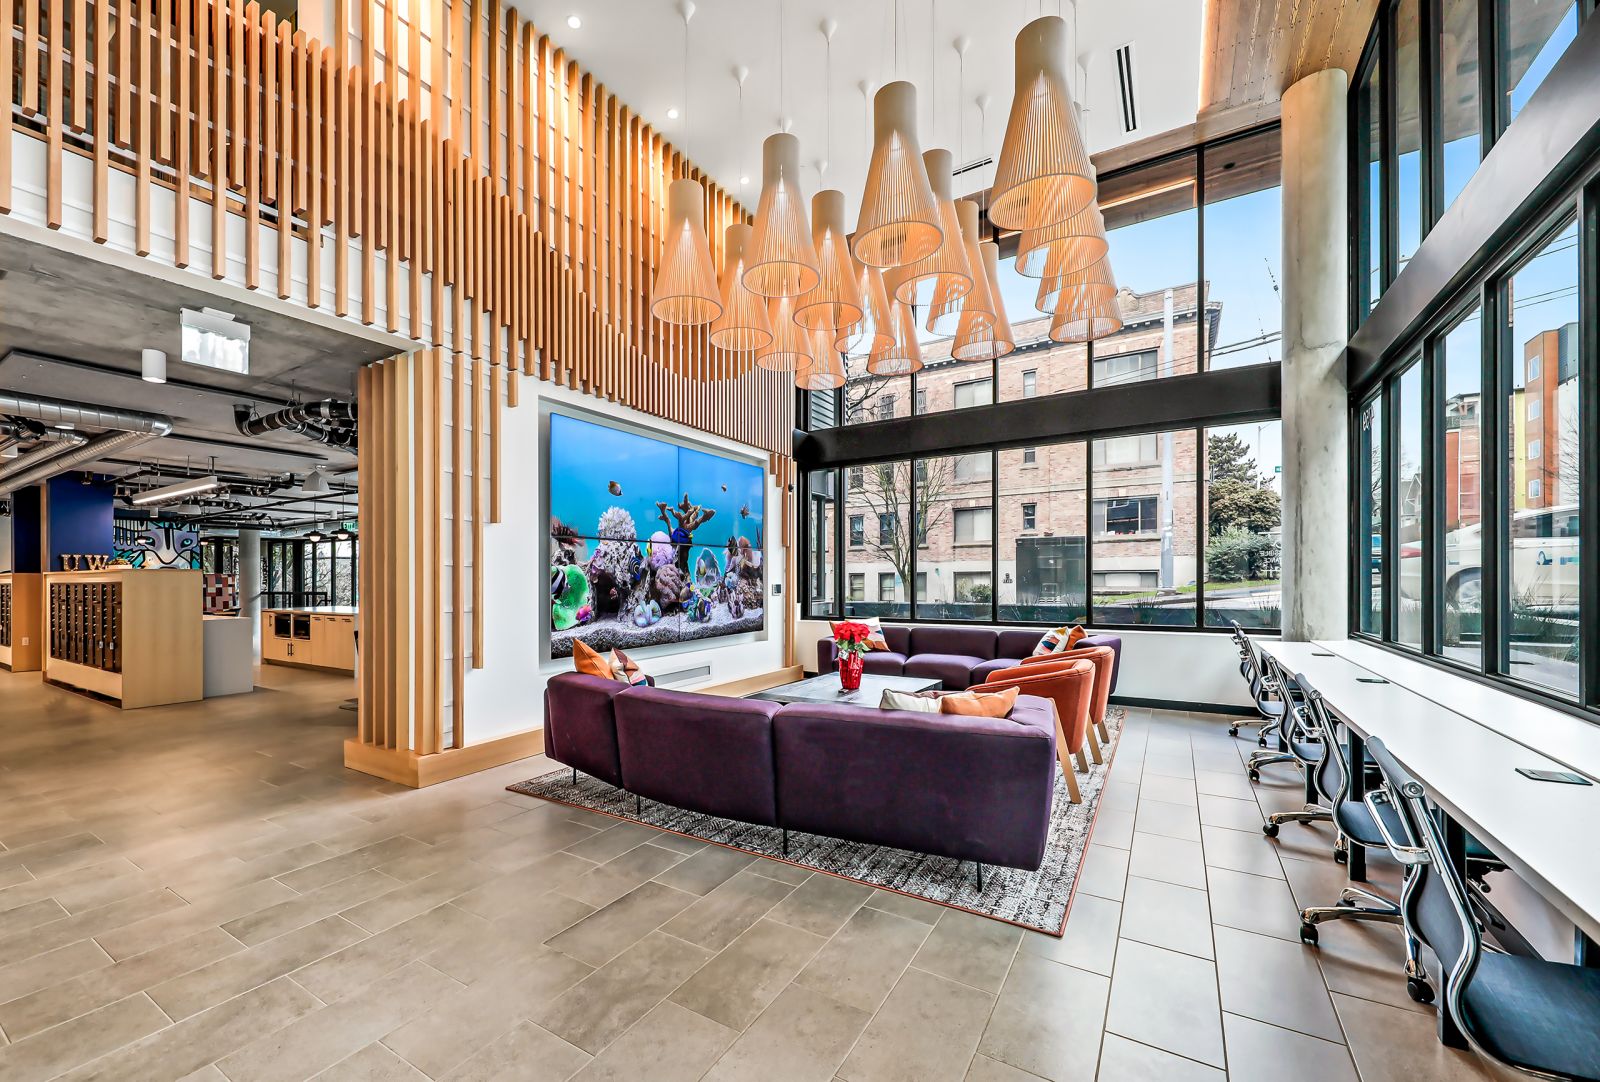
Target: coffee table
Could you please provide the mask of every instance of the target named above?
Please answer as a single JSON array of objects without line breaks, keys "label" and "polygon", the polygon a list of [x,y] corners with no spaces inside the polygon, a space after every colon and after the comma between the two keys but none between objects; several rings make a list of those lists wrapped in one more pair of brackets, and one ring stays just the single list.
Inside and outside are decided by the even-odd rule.
[{"label": "coffee table", "polygon": [[939,689],[943,686],[938,679],[868,674],[862,674],[860,689],[848,693],[842,689],[840,677],[836,671],[796,682],[775,687],[753,695],[748,698],[787,703],[833,703],[878,707],[884,689],[911,693]]}]

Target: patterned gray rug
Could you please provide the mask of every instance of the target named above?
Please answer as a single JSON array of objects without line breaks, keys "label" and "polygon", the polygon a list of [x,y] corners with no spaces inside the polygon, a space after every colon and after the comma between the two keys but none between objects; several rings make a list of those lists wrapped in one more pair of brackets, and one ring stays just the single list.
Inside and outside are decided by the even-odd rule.
[{"label": "patterned gray rug", "polygon": [[787,856],[783,855],[782,830],[716,817],[646,800],[637,812],[633,795],[582,773],[574,786],[569,768],[563,768],[507,787],[510,791],[600,813],[897,892],[1059,937],[1063,931],[1080,866],[1089,841],[1125,711],[1112,705],[1106,719],[1113,740],[1102,749],[1105,762],[1077,775],[1083,803],[1072,805],[1058,765],[1051,825],[1042,866],[1033,871],[985,865],[981,892],[971,862],[791,831]]}]

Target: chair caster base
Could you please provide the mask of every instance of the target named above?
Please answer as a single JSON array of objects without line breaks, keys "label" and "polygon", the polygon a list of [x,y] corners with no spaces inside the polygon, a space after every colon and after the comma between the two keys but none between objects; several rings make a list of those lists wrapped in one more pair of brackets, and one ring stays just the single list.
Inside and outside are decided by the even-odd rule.
[{"label": "chair caster base", "polygon": [[1250,768],[1247,772],[1248,777],[1251,782],[1260,782],[1260,771],[1254,768]]},{"label": "chair caster base", "polygon": [[1343,849],[1336,849],[1333,855],[1335,862],[1342,865],[1348,863],[1349,857],[1348,851]]},{"label": "chair caster base", "polygon": [[1265,836],[1271,838],[1277,837],[1279,833],[1279,824],[1270,821],[1262,823],[1262,831]]},{"label": "chair caster base", "polygon": [[1302,922],[1300,927],[1299,934],[1302,943],[1311,946],[1316,946],[1319,942],[1319,933],[1316,925],[1308,922]]},{"label": "chair caster base", "polygon": [[1267,738],[1264,734],[1257,737],[1258,748],[1259,747],[1264,749],[1268,747],[1268,742]]},{"label": "chair caster base", "polygon": [[1230,725],[1228,728],[1228,736],[1239,736],[1239,726],[1235,725]]},{"label": "chair caster base", "polygon": [[1408,978],[1406,987],[1409,997],[1418,1003],[1427,1004],[1434,1001],[1435,994],[1430,984],[1417,978]]}]

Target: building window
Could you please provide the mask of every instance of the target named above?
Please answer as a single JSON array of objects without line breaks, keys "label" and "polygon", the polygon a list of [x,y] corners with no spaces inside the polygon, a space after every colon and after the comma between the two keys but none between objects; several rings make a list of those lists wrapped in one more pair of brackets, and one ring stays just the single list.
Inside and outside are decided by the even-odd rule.
[{"label": "building window", "polygon": [[1022,455],[1022,465],[1027,466],[1033,466],[1037,465],[1037,459],[1036,448],[1031,447],[1023,448]]},{"label": "building window", "polygon": [[1146,496],[1099,499],[1094,500],[1094,520],[1097,536],[1132,535],[1154,533],[1158,528],[1158,497]]},{"label": "building window", "polygon": [[1111,438],[1094,441],[1094,464],[1096,468],[1111,468],[1141,466],[1158,462],[1160,458],[1158,435],[1153,433]]},{"label": "building window", "polygon": [[1022,372],[1022,397],[1031,398],[1037,396],[1037,369],[1027,369]]},{"label": "building window", "polygon": [[897,516],[892,513],[878,513],[878,535],[880,544],[893,544],[896,538],[897,530]]},{"label": "building window", "polygon": [[920,388],[915,391],[915,413],[920,414],[928,413],[928,395],[926,389]]},{"label": "building window", "polygon": [[895,412],[896,398],[895,394],[884,394],[879,397],[876,414],[878,420],[884,420],[892,418]]},{"label": "building window", "polygon": [[1541,479],[1537,478],[1528,479],[1527,486],[1527,496],[1530,501],[1539,501],[1542,497],[1542,484]]},{"label": "building window", "polygon": [[861,602],[865,600],[865,575],[861,573],[849,573],[848,578],[848,600],[854,602]]},{"label": "building window", "polygon": [[1093,359],[1095,387],[1153,380],[1158,376],[1158,350],[1152,349],[1135,352],[1103,357],[1097,356]]},{"label": "building window", "polygon": [[992,595],[990,573],[986,571],[964,571],[955,573],[953,587],[955,601],[960,604],[988,604]]},{"label": "building window", "polygon": [[1022,517],[1022,530],[1033,530],[1037,528],[1037,503],[1027,502],[1021,505]]},{"label": "building window", "polygon": [[883,602],[890,602],[895,600],[895,593],[896,589],[894,572],[880,572],[878,576],[878,601]]},{"label": "building window", "polygon": [[1536,460],[1542,457],[1542,441],[1538,439],[1533,439],[1528,442],[1528,447],[1527,458],[1530,460]]},{"label": "building window", "polygon": [[852,488],[859,489],[865,484],[865,472],[864,467],[856,466],[849,469],[848,474],[849,484]]},{"label": "building window", "polygon": [[989,544],[992,540],[992,508],[986,507],[960,508],[953,509],[954,539],[957,544]]},{"label": "building window", "polygon": [[850,546],[859,547],[865,544],[865,538],[864,515],[851,515],[849,518]]},{"label": "building window", "polygon": [[992,466],[991,455],[987,453],[974,453],[954,456],[954,481],[959,482],[971,482],[989,479],[992,474]]},{"label": "building window", "polygon": [[1533,396],[1526,399],[1526,417],[1530,420],[1534,420],[1542,417],[1542,398],[1537,396]]},{"label": "building window", "polygon": [[956,383],[953,388],[954,406],[958,409],[991,404],[993,400],[992,379],[982,379]]},{"label": "building window", "polygon": [[928,576],[926,572],[919,571],[916,576],[916,599],[919,603],[927,601],[928,580]]}]

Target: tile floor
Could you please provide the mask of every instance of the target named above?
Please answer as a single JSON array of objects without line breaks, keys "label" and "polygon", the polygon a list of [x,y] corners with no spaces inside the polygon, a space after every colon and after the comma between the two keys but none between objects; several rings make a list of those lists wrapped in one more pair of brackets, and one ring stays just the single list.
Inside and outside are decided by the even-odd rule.
[{"label": "tile floor", "polygon": [[[1288,828],[1277,844],[1259,835],[1259,810],[1296,803],[1286,770],[1253,791],[1239,763],[1254,743],[1229,738],[1219,717],[1134,709],[1127,722],[1065,937],[1058,939],[503,791],[503,785],[549,768],[538,758],[416,793],[341,769],[341,741],[352,726],[349,680],[269,668],[254,696],[127,714],[0,671],[0,1079],[627,1079],[890,1080],[1263,1080],[1409,1082],[1480,1077],[1475,1062],[1434,1042],[1431,1013],[1405,998],[1395,928],[1325,925],[1320,952],[1299,945],[1295,906],[1334,898],[1342,879],[1325,829]],[[1393,885],[1393,868],[1377,867],[1374,880]]]}]

